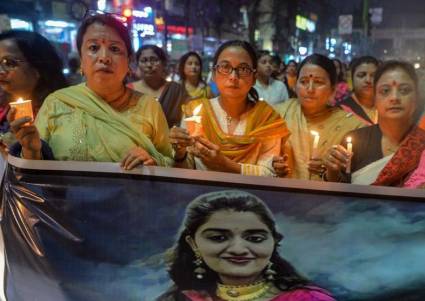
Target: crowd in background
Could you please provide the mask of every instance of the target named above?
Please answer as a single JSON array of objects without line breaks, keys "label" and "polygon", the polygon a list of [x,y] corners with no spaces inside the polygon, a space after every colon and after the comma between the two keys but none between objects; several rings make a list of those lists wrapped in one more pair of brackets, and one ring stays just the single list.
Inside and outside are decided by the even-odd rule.
[{"label": "crowd in background", "polygon": [[[144,45],[134,53],[127,27],[108,13],[87,17],[80,26],[77,36],[79,59],[70,61],[70,73],[65,79],[62,63],[54,49],[44,37],[34,32],[12,31],[0,34],[0,85],[3,95],[0,109],[1,151],[32,160],[53,160],[119,162],[123,169],[129,170],[141,165],[148,165],[228,172],[237,174],[416,188],[423,188],[425,181],[425,122],[422,116],[423,102],[419,92],[421,83],[411,64],[397,60],[382,62],[372,56],[363,56],[355,59],[348,65],[320,54],[309,55],[300,62],[290,61],[286,64],[269,52],[256,50],[248,42],[236,40],[224,42],[216,51],[206,81],[202,75],[203,61],[198,53],[192,52],[183,55],[174,73],[168,73],[168,57],[164,50],[154,45]],[[223,196],[208,195],[192,204],[184,231],[174,253],[189,253],[188,262],[175,260],[170,271],[175,286],[160,300],[235,300],[232,292],[250,294],[250,300],[333,300],[330,294],[302,277],[275,251],[282,236],[276,231],[272,217],[261,201],[251,196],[230,195],[233,201],[222,204]],[[215,257],[198,246],[199,241],[218,242],[224,236],[217,234],[199,237],[199,231],[205,224],[222,225],[227,217],[221,213],[218,222],[211,218],[209,211],[218,208],[232,206],[246,214],[234,214],[244,221],[256,222],[255,234],[250,229],[243,239],[249,241],[259,264],[229,271],[213,267]],[[16,117],[17,109],[8,105],[19,98],[31,99],[34,116]],[[227,260],[241,266],[249,260],[241,255]],[[193,262],[194,270],[181,270]],[[201,267],[204,260],[210,268]],[[130,68],[135,58],[136,69]]]},{"label": "crowd in background", "polygon": [[[134,53],[126,27],[109,15],[101,14],[86,18],[79,29],[77,37],[78,58],[73,58],[68,62],[70,73],[65,77],[62,72],[63,64],[47,39],[34,32],[12,31],[0,34],[0,85],[2,92],[0,114],[3,154],[13,151],[28,159],[45,159],[120,162],[124,168],[130,169],[142,164],[229,172],[241,174],[380,185],[419,187],[424,184],[424,119],[420,120],[423,109],[419,79],[411,64],[397,60],[385,62],[371,56],[357,57],[347,64],[319,54],[312,54],[298,63],[292,60],[285,64],[278,56],[266,51],[254,49],[249,43],[242,41],[228,41],[219,46],[209,68],[204,68],[202,56],[195,52],[187,52],[176,65],[171,67],[166,52],[156,45],[144,45]],[[32,100],[34,120],[30,117],[14,119],[15,109],[10,109],[8,103],[19,98]]]}]

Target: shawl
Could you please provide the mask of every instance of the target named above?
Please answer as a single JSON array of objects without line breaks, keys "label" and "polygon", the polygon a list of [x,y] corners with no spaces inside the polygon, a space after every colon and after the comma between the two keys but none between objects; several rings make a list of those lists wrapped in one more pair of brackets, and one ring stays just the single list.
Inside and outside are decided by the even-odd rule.
[{"label": "shawl", "polygon": [[375,181],[372,185],[383,186],[401,186],[408,176],[418,167],[422,153],[425,149],[425,131],[415,126],[402,142],[390,161],[385,166],[381,171]]},{"label": "shawl", "polygon": [[197,99],[189,102],[184,108],[184,112],[186,116],[191,116],[194,108],[200,104],[204,105],[200,113],[203,133],[208,140],[215,144],[220,146],[220,149],[223,154],[234,161],[239,163],[256,164],[261,154],[260,152],[262,144],[269,139],[281,138],[285,141],[290,134],[285,122],[273,108],[264,101],[260,101],[256,102],[254,107],[247,112],[248,116],[247,123],[244,135],[229,135],[223,132],[215,116],[215,114],[208,99]]},{"label": "shawl", "polygon": [[[86,134],[90,141],[78,141],[81,143],[89,143],[93,146],[101,161],[120,162],[123,158],[123,152],[128,151],[132,147],[139,146],[145,149],[160,166],[167,166],[171,164],[170,159],[158,152],[149,138],[138,127],[122,114],[114,109],[91,90],[84,83],[59,90],[48,96],[37,117],[36,121],[36,125],[43,139],[49,140],[48,134],[55,136],[55,126],[49,123],[50,118],[57,117],[51,115],[67,115],[66,111],[56,112],[51,108],[60,104],[64,105],[74,112],[78,120],[69,120],[70,127],[77,122],[82,123],[76,126],[76,132],[72,132],[72,136],[79,135],[81,131]],[[83,157],[77,148],[69,151],[72,153],[76,153],[76,157]],[[114,140],[112,144],[110,138],[113,134]],[[62,139],[66,139],[67,137],[62,137]],[[68,137],[70,139],[74,137]]]}]

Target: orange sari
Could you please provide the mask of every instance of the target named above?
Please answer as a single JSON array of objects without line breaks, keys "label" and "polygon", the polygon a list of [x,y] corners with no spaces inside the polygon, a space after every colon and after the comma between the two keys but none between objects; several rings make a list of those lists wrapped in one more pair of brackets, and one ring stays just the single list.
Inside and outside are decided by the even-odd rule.
[{"label": "orange sari", "polygon": [[264,101],[258,101],[252,109],[248,113],[248,119],[244,135],[231,135],[224,133],[219,124],[210,103],[208,99],[200,99],[191,101],[183,107],[186,116],[191,116],[195,107],[202,103],[203,106],[200,114],[203,133],[206,138],[213,143],[220,146],[221,152],[229,158],[238,163],[256,164],[261,154],[261,149],[263,144],[271,139],[281,138],[284,143],[290,134],[285,122],[275,110]]}]

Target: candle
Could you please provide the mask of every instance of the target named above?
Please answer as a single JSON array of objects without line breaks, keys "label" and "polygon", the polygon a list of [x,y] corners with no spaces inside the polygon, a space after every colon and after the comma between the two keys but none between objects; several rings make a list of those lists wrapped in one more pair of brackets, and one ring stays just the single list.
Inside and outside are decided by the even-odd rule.
[{"label": "candle", "polygon": [[202,108],[202,104],[199,104],[193,111],[193,115],[190,117],[185,118],[184,120],[186,123],[187,128],[189,132],[192,136],[198,136],[202,134],[202,127],[201,123],[202,117],[199,115]]},{"label": "candle", "polygon": [[352,139],[350,136],[346,138],[347,147],[347,151],[349,155],[349,162],[347,164],[346,168],[346,172],[348,175],[351,171],[351,165],[352,149]]},{"label": "candle", "polygon": [[311,131],[311,133],[314,137],[312,152],[312,158],[314,159],[318,157],[318,146],[320,138],[320,137],[319,133],[315,131]]},{"label": "candle", "polygon": [[32,101],[30,100],[24,100],[21,98],[20,97],[17,101],[9,103],[11,107],[16,108],[15,119],[18,119],[24,117],[30,117],[32,121],[33,119],[33,114],[32,105]]}]

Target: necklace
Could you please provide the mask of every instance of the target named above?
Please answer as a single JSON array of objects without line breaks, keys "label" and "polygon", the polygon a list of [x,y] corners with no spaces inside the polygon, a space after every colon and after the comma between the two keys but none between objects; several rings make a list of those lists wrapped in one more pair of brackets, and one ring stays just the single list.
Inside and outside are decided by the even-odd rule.
[{"label": "necklace", "polygon": [[233,118],[231,116],[227,115],[226,115],[225,119],[226,119],[227,128],[229,128],[231,125]]},{"label": "necklace", "polygon": [[271,286],[269,282],[264,280],[262,281],[256,282],[252,284],[235,286],[237,285],[228,285],[218,284],[216,295],[220,298],[225,301],[254,301],[264,296],[269,290]]}]

